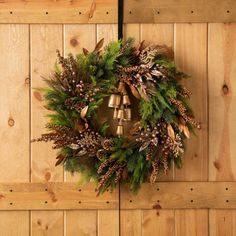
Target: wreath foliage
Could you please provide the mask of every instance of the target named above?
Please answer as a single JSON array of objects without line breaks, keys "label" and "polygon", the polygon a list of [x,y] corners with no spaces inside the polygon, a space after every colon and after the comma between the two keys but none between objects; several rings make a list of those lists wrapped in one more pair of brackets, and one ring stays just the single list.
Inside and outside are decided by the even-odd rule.
[{"label": "wreath foliage", "polygon": [[[56,165],[63,164],[66,170],[72,173],[77,172],[83,173],[86,180],[94,179],[97,184],[98,193],[102,193],[108,189],[114,189],[118,183],[128,183],[133,191],[137,191],[142,183],[149,181],[154,183],[161,174],[165,173],[173,162],[179,169],[182,164],[181,157],[184,151],[184,140],[189,137],[194,128],[200,128],[199,123],[194,120],[193,113],[188,103],[190,93],[180,82],[182,78],[186,78],[185,74],[177,70],[173,60],[173,52],[166,46],[153,45],[145,47],[143,41],[138,47],[134,47],[134,40],[130,37],[128,40],[111,42],[102,51],[103,39],[98,43],[92,53],[83,48],[83,53],[74,56],[70,54],[64,59],[57,50],[58,58],[52,78],[46,79],[48,87],[43,89],[46,104],[45,107],[50,110],[49,121],[46,125],[49,132],[32,141],[53,141],[53,149],[59,149]],[[108,119],[101,124],[99,116],[103,113],[108,114],[104,109],[109,106],[114,115],[111,123]],[[117,134],[108,130],[117,126]],[[134,111],[136,118],[131,118]],[[126,127],[129,122],[129,128]]]}]

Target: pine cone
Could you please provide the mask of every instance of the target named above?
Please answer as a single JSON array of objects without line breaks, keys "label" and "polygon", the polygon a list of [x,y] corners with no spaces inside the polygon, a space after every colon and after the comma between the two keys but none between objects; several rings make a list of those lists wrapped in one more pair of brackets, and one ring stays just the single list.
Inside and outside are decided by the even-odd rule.
[{"label": "pine cone", "polygon": [[103,160],[101,159],[105,156],[106,152],[104,149],[99,149],[96,154],[96,155],[99,160]]},{"label": "pine cone", "polygon": [[103,141],[102,146],[105,150],[110,150],[111,148],[114,144],[112,140],[111,139],[107,139]]},{"label": "pine cone", "polygon": [[122,177],[123,169],[123,167],[120,167],[116,172],[115,183],[118,183]]}]

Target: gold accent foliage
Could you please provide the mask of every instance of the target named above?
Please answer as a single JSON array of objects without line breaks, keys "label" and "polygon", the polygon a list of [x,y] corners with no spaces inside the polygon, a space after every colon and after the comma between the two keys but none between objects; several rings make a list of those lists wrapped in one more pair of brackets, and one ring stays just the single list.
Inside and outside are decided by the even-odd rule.
[{"label": "gold accent foliage", "polygon": [[175,140],[175,133],[173,128],[169,123],[167,127],[168,136],[171,138],[173,139],[171,140]]},{"label": "gold accent foliage", "polygon": [[85,106],[81,111],[80,115],[82,119],[85,119],[86,114],[88,110],[88,106]]},{"label": "gold accent foliage", "polygon": [[131,91],[135,98],[136,97],[137,99],[141,99],[141,97],[138,91],[133,85],[129,85]]},{"label": "gold accent foliage", "polygon": [[189,140],[190,137],[190,132],[187,126],[184,126],[183,131],[185,135]]}]

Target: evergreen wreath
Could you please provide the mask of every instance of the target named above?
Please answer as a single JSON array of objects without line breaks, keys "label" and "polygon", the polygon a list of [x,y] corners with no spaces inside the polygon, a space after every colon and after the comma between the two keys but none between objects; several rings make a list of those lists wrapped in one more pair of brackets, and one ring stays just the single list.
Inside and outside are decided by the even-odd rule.
[{"label": "evergreen wreath", "polygon": [[200,128],[200,124],[194,120],[193,113],[188,103],[190,92],[180,83],[181,79],[188,77],[183,73],[177,70],[173,62],[173,52],[169,47],[157,45],[145,46],[143,41],[138,47],[134,47],[134,40],[131,38],[125,41],[117,41],[109,43],[102,51],[103,40],[99,41],[92,53],[83,48],[83,53],[74,56],[70,54],[64,59],[57,50],[58,58],[52,78],[46,79],[48,87],[43,89],[47,109],[54,112],[47,116],[51,119],[45,127],[50,131],[39,138],[31,141],[53,141],[53,149],[59,149],[56,165],[63,164],[66,170],[72,173],[77,172],[83,173],[86,180],[94,179],[97,184],[97,193],[102,193],[108,189],[112,190],[120,183],[128,183],[133,191],[137,191],[143,182],[155,182],[161,174],[166,173],[173,162],[179,169],[182,165],[181,157],[184,152],[184,140],[189,137],[194,128]]}]

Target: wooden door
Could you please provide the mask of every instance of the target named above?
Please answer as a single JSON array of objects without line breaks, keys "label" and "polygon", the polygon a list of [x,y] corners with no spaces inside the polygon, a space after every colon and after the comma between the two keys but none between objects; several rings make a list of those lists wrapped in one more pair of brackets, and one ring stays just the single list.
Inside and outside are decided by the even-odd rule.
[{"label": "wooden door", "polygon": [[[172,47],[175,53],[175,61],[179,68],[192,77],[184,83],[193,92],[191,100],[197,119],[201,121],[202,129],[187,144],[183,167],[180,171],[174,167],[155,185],[145,184],[138,195],[133,195],[123,186],[112,194],[107,193],[99,198],[95,197],[93,184],[76,189],[76,182],[80,179],[79,175],[72,176],[64,171],[62,167],[55,167],[55,153],[49,144],[33,143],[29,141],[43,132],[46,112],[43,107],[44,101],[41,93],[33,88],[45,86],[42,78],[51,75],[57,48],[66,55],[70,52],[74,54],[81,52],[82,48],[92,49],[98,40],[104,38],[106,43],[117,38],[117,30],[115,1],[81,1],[80,6],[78,2],[57,1],[58,10],[53,2],[48,1],[47,8],[40,6],[39,10],[30,1],[21,8],[15,3],[3,4],[0,16],[0,137],[0,235],[7,236],[96,236],[193,236],[236,236],[236,187],[235,183],[236,173],[236,127],[235,123],[236,117],[235,107],[236,103],[236,24],[228,21],[236,21],[233,7],[235,3],[229,0],[227,4],[221,2],[218,9],[214,4],[207,3],[206,9],[217,12],[219,17],[214,14],[204,14],[204,1],[192,1],[192,6],[181,0],[182,7],[174,7],[174,1],[162,1],[162,8],[147,8],[147,2],[156,5],[155,1],[127,1],[126,16],[127,21],[124,27],[124,38],[134,37],[137,43],[145,39],[148,43],[163,44]],[[154,10],[155,17],[151,19],[149,13]],[[207,23],[224,21],[229,23]],[[31,10],[37,16],[33,18]],[[14,6],[20,11],[13,11]]]}]

